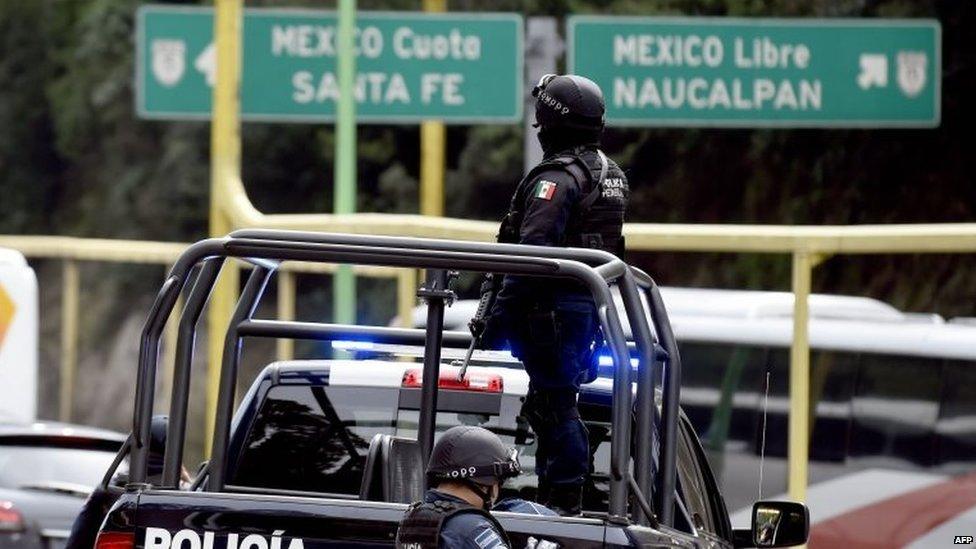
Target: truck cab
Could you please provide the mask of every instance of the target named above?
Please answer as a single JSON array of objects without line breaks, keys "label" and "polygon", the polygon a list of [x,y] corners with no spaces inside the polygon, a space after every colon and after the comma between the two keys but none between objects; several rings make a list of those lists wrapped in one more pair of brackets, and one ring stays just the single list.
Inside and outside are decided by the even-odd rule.
[{"label": "truck cab", "polygon": [[[476,353],[462,379],[455,362],[471,341],[470,333],[443,331],[444,309],[452,299],[447,268],[574,277],[592,285],[613,366],[608,374],[585,386],[578,403],[591,438],[592,471],[581,516],[566,517],[494,512],[517,547],[775,547],[803,543],[806,535],[806,509],[791,502],[757,502],[753,529],[735,532],[696,435],[672,396],[680,363],[653,281],[602,252],[417,239],[241,230],[224,239],[207,240],[190,248],[172,270],[147,320],[140,363],[128,486],[104,522],[97,547],[272,549],[316,547],[391,547],[407,504],[422,498],[424,462],[437,435],[456,424],[483,425],[520,451],[523,474],[505,485],[502,496],[534,498],[534,434],[518,415],[529,381],[520,364],[505,353]],[[427,268],[427,280],[417,294],[428,303],[428,322],[424,329],[350,326],[254,319],[255,308],[279,260],[350,262]],[[254,265],[228,329],[210,460],[189,486],[179,486],[195,326],[225,257],[243,257]],[[157,336],[190,274],[195,276],[182,314],[162,480],[148,484],[146,447],[140,444],[151,417]],[[277,362],[265,367],[235,408],[236,373],[244,337],[283,337],[326,342],[346,355],[327,359]],[[635,337],[632,351],[626,342],[608,287],[618,281]]]}]

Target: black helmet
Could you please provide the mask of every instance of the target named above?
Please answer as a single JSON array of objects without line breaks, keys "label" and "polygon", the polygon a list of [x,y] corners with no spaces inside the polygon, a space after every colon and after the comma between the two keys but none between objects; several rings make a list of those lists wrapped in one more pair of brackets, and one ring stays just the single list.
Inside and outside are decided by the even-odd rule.
[{"label": "black helmet", "polygon": [[576,75],[563,75],[547,74],[542,77],[532,91],[532,95],[536,98],[535,112],[536,116],[536,125],[544,128],[568,128],[584,130],[600,131],[604,126],[605,104],[602,92],[598,85],[590,79]]},{"label": "black helmet", "polygon": [[[455,426],[444,432],[432,450],[426,472],[429,485],[433,486],[444,481],[455,481],[489,487],[496,483],[501,484],[505,479],[517,476],[520,472],[516,449],[505,447],[497,435],[481,427],[473,426]],[[475,490],[486,499],[481,490]]]}]

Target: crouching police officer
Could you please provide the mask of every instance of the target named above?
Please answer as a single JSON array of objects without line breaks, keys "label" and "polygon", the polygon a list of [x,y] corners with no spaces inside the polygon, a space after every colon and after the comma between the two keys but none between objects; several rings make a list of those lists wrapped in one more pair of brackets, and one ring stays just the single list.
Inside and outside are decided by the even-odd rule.
[{"label": "crouching police officer", "polygon": [[487,512],[498,498],[501,484],[508,478],[517,476],[520,471],[515,449],[506,448],[495,434],[481,427],[469,426],[457,426],[445,431],[432,450],[426,473],[429,490],[425,493],[424,501],[411,504],[400,523],[396,541],[396,548],[409,549],[461,548],[466,549],[508,549],[510,544],[502,526]]},{"label": "crouching police officer", "polygon": [[[484,326],[486,344],[503,337],[509,341],[513,354],[522,361],[531,381],[522,414],[537,436],[536,471],[539,478],[539,502],[566,516],[580,513],[582,487],[589,470],[589,448],[586,429],[580,418],[576,403],[580,385],[595,378],[593,355],[599,328],[594,301],[589,291],[580,282],[506,275]],[[545,75],[533,90],[538,136],[545,158],[524,177],[517,187],[499,234],[499,242],[549,246],[583,247],[604,250],[623,257],[624,248],[622,229],[630,189],[623,171],[598,148],[604,125],[604,100],[600,88],[589,79],[575,75]],[[477,337],[480,327],[472,323],[472,331]],[[492,291],[489,282],[482,291]]]}]

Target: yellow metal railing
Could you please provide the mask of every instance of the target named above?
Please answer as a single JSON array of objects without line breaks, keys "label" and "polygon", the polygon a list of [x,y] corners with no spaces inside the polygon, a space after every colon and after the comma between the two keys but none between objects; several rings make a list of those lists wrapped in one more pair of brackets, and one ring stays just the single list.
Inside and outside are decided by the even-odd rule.
[{"label": "yellow metal railing", "polygon": [[[630,251],[659,251],[791,254],[792,258],[792,288],[795,295],[793,343],[791,349],[789,444],[789,490],[792,498],[805,499],[810,407],[808,323],[808,302],[813,268],[830,255],[857,254],[948,253],[976,253],[976,223],[964,224],[825,226],[627,224],[625,230]],[[16,248],[29,257],[63,259],[64,263],[62,323],[61,404],[62,417],[70,410],[72,381],[77,362],[77,314],[80,282],[77,261],[91,261],[172,264],[187,244],[140,241],[125,241],[37,236],[0,236],[0,247]],[[491,222],[409,215],[361,214],[342,216],[322,214],[262,215],[252,207],[239,180],[226,182],[226,210],[235,227],[258,227],[491,241],[497,225]],[[407,319],[413,306],[417,282],[414,270],[362,267],[356,269],[358,275],[397,278],[399,318]],[[335,266],[297,263],[285,265],[279,281],[278,312],[280,319],[295,318],[295,283],[292,271],[332,273]],[[210,340],[219,342],[227,320],[211,325]],[[278,342],[278,357],[292,356],[291,342]],[[230,303],[235,291],[230,287]],[[175,338],[166,338],[169,346]]]},{"label": "yellow metal railing", "polygon": [[[635,223],[624,226],[629,251],[645,251],[751,253],[789,254],[792,258],[792,289],[795,295],[793,342],[791,348],[789,443],[789,494],[793,498],[802,502],[806,497],[810,407],[808,323],[808,298],[811,286],[812,270],[823,260],[833,255],[856,254],[952,253],[976,253],[976,223],[950,224],[831,226],[713,225],[656,224]],[[363,214],[348,215],[290,214],[263,215],[252,207],[240,181],[225,181],[224,196],[230,197],[226,205],[229,217],[243,226],[442,238],[487,241],[493,240],[498,225],[493,222],[459,219],[426,217],[417,215]]]}]

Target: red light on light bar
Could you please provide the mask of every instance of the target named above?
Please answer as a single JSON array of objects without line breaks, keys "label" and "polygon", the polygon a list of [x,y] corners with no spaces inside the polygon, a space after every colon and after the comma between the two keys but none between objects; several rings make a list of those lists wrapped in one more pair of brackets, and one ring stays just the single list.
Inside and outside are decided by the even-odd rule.
[{"label": "red light on light bar", "polygon": [[[441,389],[491,393],[503,393],[503,377],[499,374],[492,374],[468,371],[463,380],[458,380],[458,368],[445,368],[440,371],[438,386]],[[402,381],[402,388],[420,388],[422,384],[422,368],[412,368],[405,371]]]},{"label": "red light on light bar", "polygon": [[95,545],[95,549],[132,549],[134,546],[134,534],[129,532],[113,532],[105,531],[98,534]]}]

